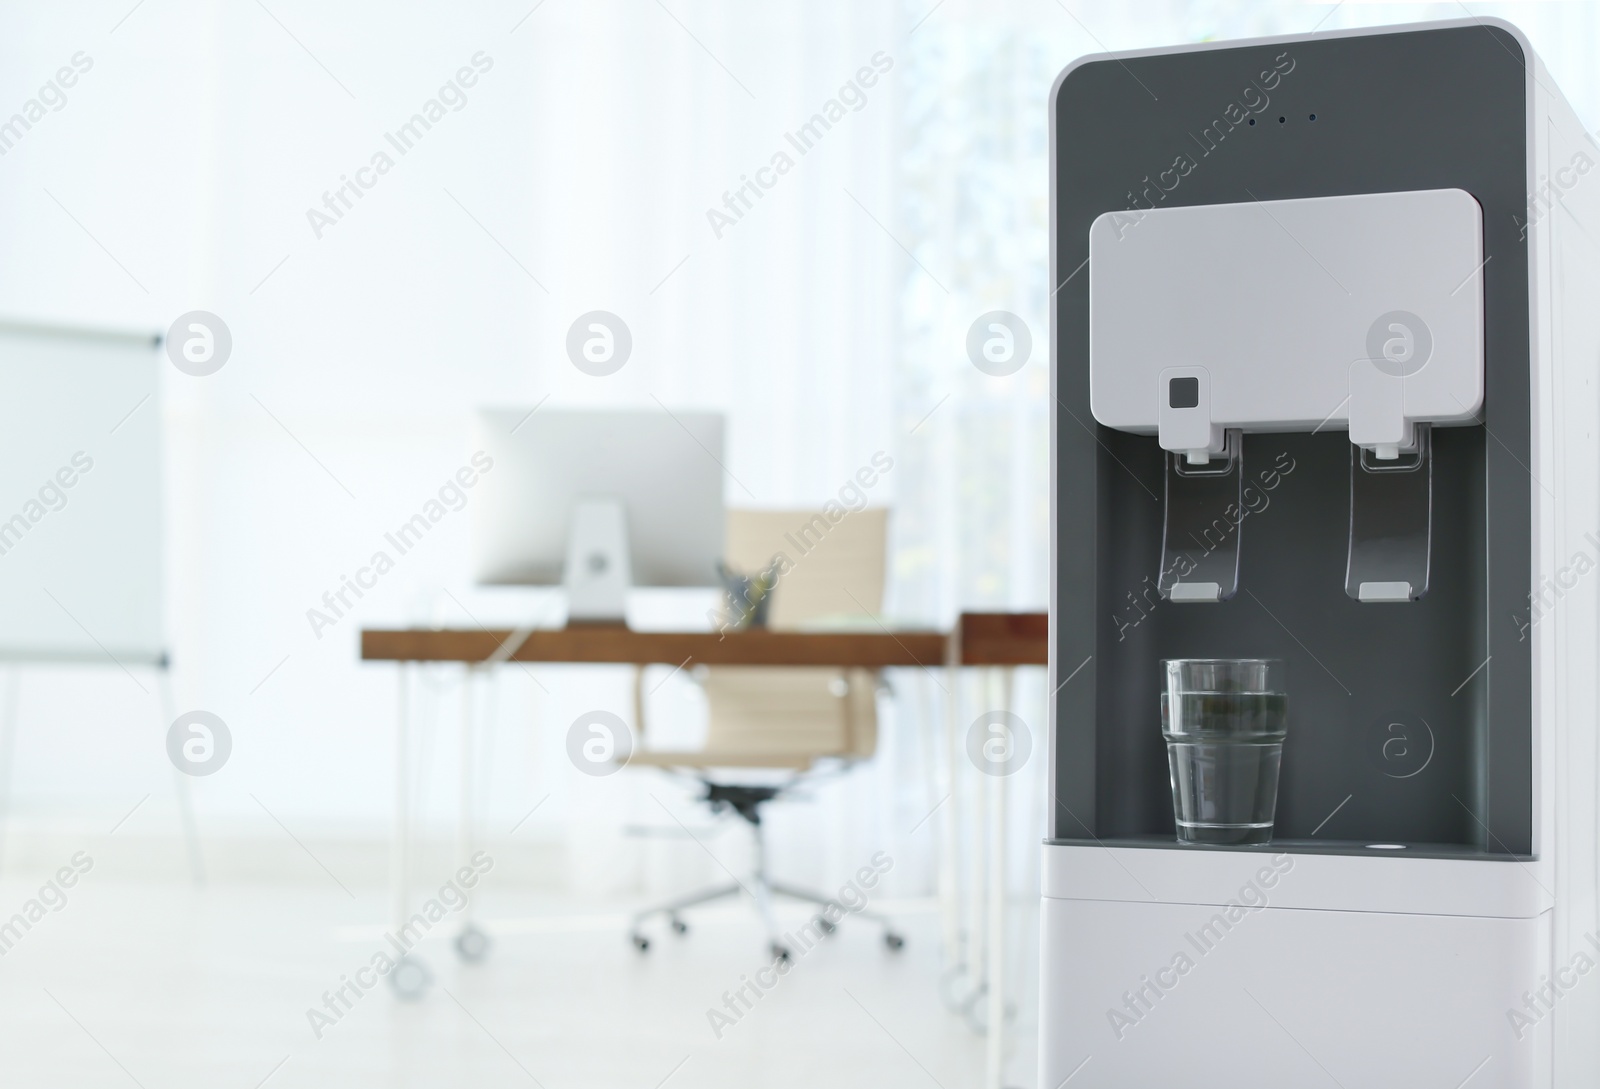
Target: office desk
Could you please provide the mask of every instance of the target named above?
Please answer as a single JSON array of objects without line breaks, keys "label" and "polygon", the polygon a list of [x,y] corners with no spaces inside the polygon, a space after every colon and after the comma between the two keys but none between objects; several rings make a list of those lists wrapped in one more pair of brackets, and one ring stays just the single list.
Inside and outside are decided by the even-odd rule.
[{"label": "office desk", "polygon": [[[397,717],[395,823],[391,857],[393,908],[397,928],[408,918],[409,782],[408,663],[460,662],[470,670],[511,662],[526,663],[664,664],[685,669],[694,665],[825,666],[872,669],[902,667],[936,669],[946,660],[948,636],[938,631],[873,629],[798,631],[753,630],[720,632],[639,631],[620,625],[575,625],[560,629],[368,629],[361,632],[361,659],[398,662],[400,691]],[[461,809],[457,849],[463,861],[471,856],[473,740],[470,673],[464,689],[461,740]],[[391,979],[402,995],[410,996],[426,985],[426,974],[392,972]],[[472,930],[469,905],[463,933]],[[636,686],[635,722],[641,720]],[[404,981],[415,980],[415,990]]]},{"label": "office desk", "polygon": [[[363,630],[361,638],[362,660],[396,662],[402,666],[397,738],[396,826],[392,868],[396,922],[405,921],[408,895],[405,870],[409,827],[408,805],[406,663],[459,662],[471,669],[507,662],[624,664],[790,666],[946,669],[948,677],[944,738],[951,785],[941,833],[940,889],[946,951],[954,958],[961,943],[960,888],[954,844],[962,826],[956,776],[965,756],[957,680],[964,667],[998,668],[1002,682],[1000,709],[1009,713],[1014,668],[1048,664],[1048,618],[1044,613],[964,613],[951,631],[868,629],[801,631],[757,630],[718,632],[637,631],[622,626],[587,625],[556,629],[486,630],[433,629]],[[977,786],[975,841],[984,848],[974,852],[965,927],[971,940],[965,951],[973,964],[961,966],[972,991],[965,1010],[986,999],[990,1085],[997,1085],[1004,1027],[1005,777],[982,775]],[[1048,747],[1044,722],[1031,727],[1032,759],[1043,759]],[[462,853],[469,854],[470,789],[463,778]],[[471,709],[463,708],[463,774],[471,765]]]}]

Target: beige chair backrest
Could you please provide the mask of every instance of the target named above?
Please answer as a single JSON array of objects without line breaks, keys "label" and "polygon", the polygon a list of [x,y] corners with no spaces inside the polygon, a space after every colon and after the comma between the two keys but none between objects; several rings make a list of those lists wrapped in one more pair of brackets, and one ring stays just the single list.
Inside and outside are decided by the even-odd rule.
[{"label": "beige chair backrest", "polygon": [[[779,555],[788,561],[773,593],[768,620],[773,629],[791,629],[831,618],[863,620],[881,612],[886,578],[887,509],[868,508],[832,521],[816,511],[728,511],[726,561],[738,572],[758,571]],[[876,675],[873,671],[814,668],[719,667],[709,670],[703,681],[709,708],[707,751],[757,755],[867,758],[876,750]]]},{"label": "beige chair backrest", "polygon": [[844,515],[836,524],[817,511],[728,510],[726,517],[726,563],[736,571],[750,573],[766,567],[776,557],[786,558],[788,567],[775,589],[768,619],[771,628],[783,630],[828,617],[861,617],[881,612],[885,585],[888,511],[883,508],[869,508]]}]

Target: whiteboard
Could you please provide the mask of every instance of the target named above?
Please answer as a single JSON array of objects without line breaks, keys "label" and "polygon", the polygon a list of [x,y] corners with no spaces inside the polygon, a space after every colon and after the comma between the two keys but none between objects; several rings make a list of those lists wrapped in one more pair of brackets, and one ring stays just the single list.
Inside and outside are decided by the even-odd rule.
[{"label": "whiteboard", "polygon": [[159,336],[0,321],[0,659],[145,664],[164,662],[166,648],[163,618],[161,404],[158,389]]}]

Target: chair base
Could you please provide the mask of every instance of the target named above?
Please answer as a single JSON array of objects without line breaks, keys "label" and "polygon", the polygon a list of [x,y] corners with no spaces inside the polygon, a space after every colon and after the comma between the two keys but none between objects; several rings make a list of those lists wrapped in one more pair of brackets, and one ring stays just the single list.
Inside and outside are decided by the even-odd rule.
[{"label": "chair base", "polygon": [[[640,952],[649,951],[650,939],[643,931],[644,924],[656,916],[665,917],[671,929],[680,936],[690,929],[681,916],[682,912],[716,901],[748,894],[755,903],[765,925],[768,938],[768,950],[775,959],[792,960],[797,943],[804,953],[820,940],[831,936],[845,917],[854,916],[875,922],[882,927],[885,946],[896,953],[903,948],[905,940],[886,915],[864,909],[847,910],[834,899],[817,892],[756,878],[747,883],[719,885],[648,907],[633,915],[629,938]],[[814,917],[791,933],[781,933],[772,908],[773,897],[780,897],[817,906],[820,910]],[[827,917],[831,907],[835,918]]]},{"label": "chair base", "polygon": [[[647,952],[651,944],[641,927],[654,916],[664,916],[675,933],[682,935],[689,929],[680,912],[745,893],[753,900],[767,930],[769,952],[775,959],[789,961],[793,956],[793,944],[800,943],[806,952],[818,941],[833,934],[844,917],[852,915],[878,923],[883,929],[883,939],[888,950],[899,951],[904,945],[904,938],[884,915],[861,908],[849,910],[832,897],[771,880],[767,872],[765,842],[758,808],[780,794],[783,788],[728,786],[706,782],[706,799],[715,811],[733,810],[750,825],[756,848],[756,865],[748,881],[715,886],[654,905],[634,914],[629,938],[640,952]],[[817,906],[818,914],[791,934],[781,933],[771,906],[775,896]]]}]

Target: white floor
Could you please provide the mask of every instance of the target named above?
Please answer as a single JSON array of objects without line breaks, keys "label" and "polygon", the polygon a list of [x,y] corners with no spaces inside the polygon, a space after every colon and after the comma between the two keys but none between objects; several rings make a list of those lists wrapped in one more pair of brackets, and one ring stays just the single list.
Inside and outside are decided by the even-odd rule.
[{"label": "white floor", "polygon": [[[380,950],[385,900],[375,891],[355,896],[309,887],[137,885],[90,873],[0,958],[0,1086],[159,1089],[428,1087],[704,1087],[925,1086],[943,1089],[981,1085],[982,1039],[940,1001],[936,917],[925,909],[900,917],[907,948],[890,954],[873,924],[848,918],[835,937],[798,957],[791,971],[718,1039],[706,1014],[766,962],[763,935],[747,905],[731,904],[700,911],[683,938],[660,932],[649,953],[641,956],[625,941],[625,905],[579,906],[533,895],[495,897],[485,905],[485,923],[498,937],[485,964],[459,965],[448,941],[459,919],[447,916],[419,947],[436,978],[420,1002],[400,1002],[381,981],[317,1037],[306,1014]],[[19,876],[0,882],[0,923],[39,892],[39,880]],[[1032,1084],[1032,1038],[1015,1039],[1011,1082]],[[806,917],[796,909],[783,920],[797,927]]]}]

